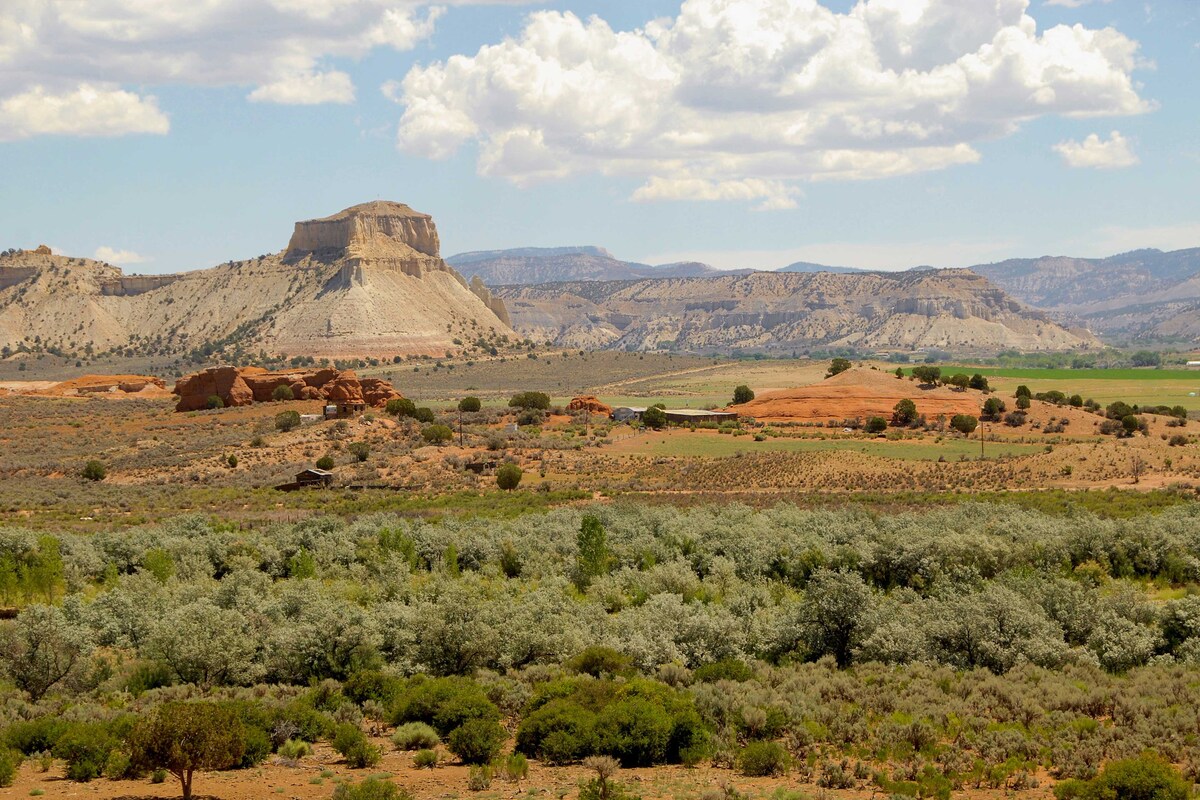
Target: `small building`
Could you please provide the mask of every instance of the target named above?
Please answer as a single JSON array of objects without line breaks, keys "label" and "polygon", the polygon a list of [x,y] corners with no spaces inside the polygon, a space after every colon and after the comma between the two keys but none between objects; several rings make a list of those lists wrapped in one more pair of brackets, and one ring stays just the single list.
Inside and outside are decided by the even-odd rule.
[{"label": "small building", "polygon": [[714,411],[698,409],[667,409],[663,411],[668,422],[676,424],[687,424],[703,422],[714,422],[737,421],[739,416],[736,412]]},{"label": "small building", "polygon": [[324,408],[324,417],[326,420],[335,419],[341,419],[354,418],[366,412],[366,403],[354,403],[344,402],[335,404],[327,404]]},{"label": "small building", "polygon": [[333,473],[329,471],[315,468],[310,468],[296,474],[296,483],[299,488],[318,487],[324,488],[332,485],[333,479]]},{"label": "small building", "polygon": [[628,422],[635,419],[640,421],[646,409],[645,407],[618,407],[613,409],[610,418],[617,422]]}]

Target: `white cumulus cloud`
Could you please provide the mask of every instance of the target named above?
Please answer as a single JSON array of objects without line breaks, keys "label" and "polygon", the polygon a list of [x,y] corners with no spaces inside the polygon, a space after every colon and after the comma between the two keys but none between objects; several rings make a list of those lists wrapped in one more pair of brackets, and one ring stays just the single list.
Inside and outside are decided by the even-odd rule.
[{"label": "white cumulus cloud", "polygon": [[[428,0],[4,0],[0,5],[0,104],[58,97],[63,105],[59,115],[75,135],[160,132],[165,123],[147,124],[156,102],[142,87],[183,85],[208,87],[246,86],[252,101],[291,104],[352,103],[355,91],[349,75],[334,64],[361,59],[377,49],[409,50],[431,35],[444,5],[519,3],[527,0],[446,0],[434,5]],[[1,122],[6,130],[25,130],[24,136],[56,131],[23,125],[20,117]],[[88,100],[95,91],[109,92],[107,104]]]},{"label": "white cumulus cloud", "polygon": [[810,180],[887,178],[977,162],[979,142],[1010,135],[1028,120],[1050,115],[1079,117],[1139,114],[1151,109],[1134,84],[1138,44],[1118,31],[1074,25],[1039,31],[1026,0],[864,0],[841,14],[814,0],[684,0],[677,16],[630,31],[615,30],[600,16],[583,19],[569,12],[543,11],[532,14],[520,35],[410,71],[401,81],[385,85],[384,93],[405,107],[397,134],[400,149],[434,158],[447,158],[469,142],[478,147],[478,171],[522,184],[587,172],[640,178],[634,199],[743,199],[774,207],[793,204],[797,185]]},{"label": "white cumulus cloud", "polygon": [[95,260],[117,265],[129,265],[143,263],[149,260],[145,257],[132,250],[114,248],[109,246],[100,246],[96,250],[93,257]]},{"label": "white cumulus cloud", "polygon": [[73,90],[55,93],[38,86],[0,100],[0,141],[26,138],[39,135],[112,136],[130,133],[165,134],[169,128],[169,119],[158,107],[154,97],[140,95],[108,85],[81,84]]},{"label": "white cumulus cloud", "polygon": [[1075,168],[1112,169],[1130,167],[1140,163],[1128,140],[1117,131],[1113,131],[1107,141],[1094,133],[1085,138],[1082,142],[1069,140],[1056,144],[1053,149],[1060,155],[1068,166]]}]

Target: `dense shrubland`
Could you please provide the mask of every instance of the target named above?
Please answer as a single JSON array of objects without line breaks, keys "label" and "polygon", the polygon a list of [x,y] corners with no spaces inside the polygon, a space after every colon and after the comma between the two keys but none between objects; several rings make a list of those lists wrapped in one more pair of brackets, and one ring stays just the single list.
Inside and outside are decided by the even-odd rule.
[{"label": "dense shrubland", "polygon": [[209,698],[233,708],[246,734],[239,761],[245,766],[318,739],[331,741],[351,765],[371,766],[380,754],[362,727],[396,726],[395,747],[423,751],[442,745],[466,763],[488,765],[510,742],[520,754],[557,764],[606,755],[627,766],[712,759],[752,774],[792,770],[830,787],[869,780],[892,793],[897,782],[937,795],[950,785],[1023,787],[1040,764],[1060,777],[1092,778],[1102,763],[1153,747],[1173,762],[1200,768],[1200,594],[1200,514],[1191,504],[1125,520],[1043,514],[994,504],[970,504],[922,513],[883,515],[853,510],[609,507],[496,520],[413,521],[380,514],[349,522],[325,517],[246,530],[192,516],[122,533],[48,536],[12,529],[0,532],[0,601],[22,608],[0,631],[0,727],[5,727],[0,760],[53,752],[81,779],[136,771],[133,731],[162,703]]}]

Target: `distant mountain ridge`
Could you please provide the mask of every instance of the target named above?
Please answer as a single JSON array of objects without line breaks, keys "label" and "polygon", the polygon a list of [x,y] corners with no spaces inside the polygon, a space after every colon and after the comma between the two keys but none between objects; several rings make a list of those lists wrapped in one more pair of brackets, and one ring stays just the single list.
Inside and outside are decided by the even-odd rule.
[{"label": "distant mountain ridge", "polygon": [[1141,249],[1104,258],[1045,257],[1030,259],[1014,259],[970,268],[991,280],[1022,301],[1051,313],[1059,320],[1084,324],[1101,334],[1144,340],[1156,339],[1200,342],[1200,247],[1168,252],[1155,249]]},{"label": "distant mountain ridge", "polygon": [[848,347],[877,350],[947,349],[952,351],[1065,350],[1098,346],[1099,342],[1087,332],[1066,330],[1042,313],[1021,305],[982,277],[965,269],[909,272],[801,273],[766,272],[691,278],[663,278],[626,281],[581,281],[498,287],[493,291],[504,301],[517,333],[565,347],[646,350],[665,349],[696,353],[803,350],[816,347]]},{"label": "distant mountain ridge", "polygon": [[[679,262],[657,266],[619,260],[604,248],[593,246],[572,247],[530,248],[468,252],[449,257],[446,261],[467,276],[477,276],[488,286],[530,285],[571,281],[604,281],[660,278],[701,277],[727,273],[700,262]],[[747,269],[736,274],[746,274]]]}]

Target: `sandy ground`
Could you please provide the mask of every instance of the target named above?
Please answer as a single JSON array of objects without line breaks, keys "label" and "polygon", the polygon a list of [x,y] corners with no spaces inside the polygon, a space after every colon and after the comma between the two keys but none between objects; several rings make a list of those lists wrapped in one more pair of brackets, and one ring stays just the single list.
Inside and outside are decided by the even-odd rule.
[{"label": "sandy ground", "polygon": [[[447,800],[471,797],[488,800],[519,797],[576,798],[579,783],[595,775],[582,766],[550,767],[531,762],[528,777],[516,783],[497,776],[488,789],[476,793],[467,788],[469,768],[454,764],[419,770],[412,767],[412,753],[395,751],[386,739],[376,739],[386,755],[375,768],[351,770],[329,746],[317,745],[314,754],[290,766],[275,759],[250,770],[197,774],[193,789],[196,796],[224,800],[256,800],[276,797],[300,800],[328,800],[339,782],[357,783],[374,774],[406,788],[418,800]],[[755,800],[769,798],[778,791],[799,792],[807,796],[857,800],[881,796],[881,791],[867,780],[854,789],[833,791],[800,781],[797,774],[771,778],[746,778],[735,771],[705,765],[696,768],[668,767],[622,770],[615,779],[643,800],[697,800],[704,794],[728,784]],[[40,789],[46,798],[95,798],[99,800],[133,800],[137,798],[176,798],[180,796],[178,781],[170,775],[163,784],[153,784],[147,779],[135,781],[114,781],[103,778],[84,784],[64,779],[61,761],[44,773],[32,762],[25,762],[14,785],[0,792],[0,797],[25,797]],[[1008,796],[1003,790],[968,790],[954,793],[957,798],[979,798]],[[1035,800],[1052,797],[1047,780],[1041,788],[1023,791],[1020,796]]]}]

